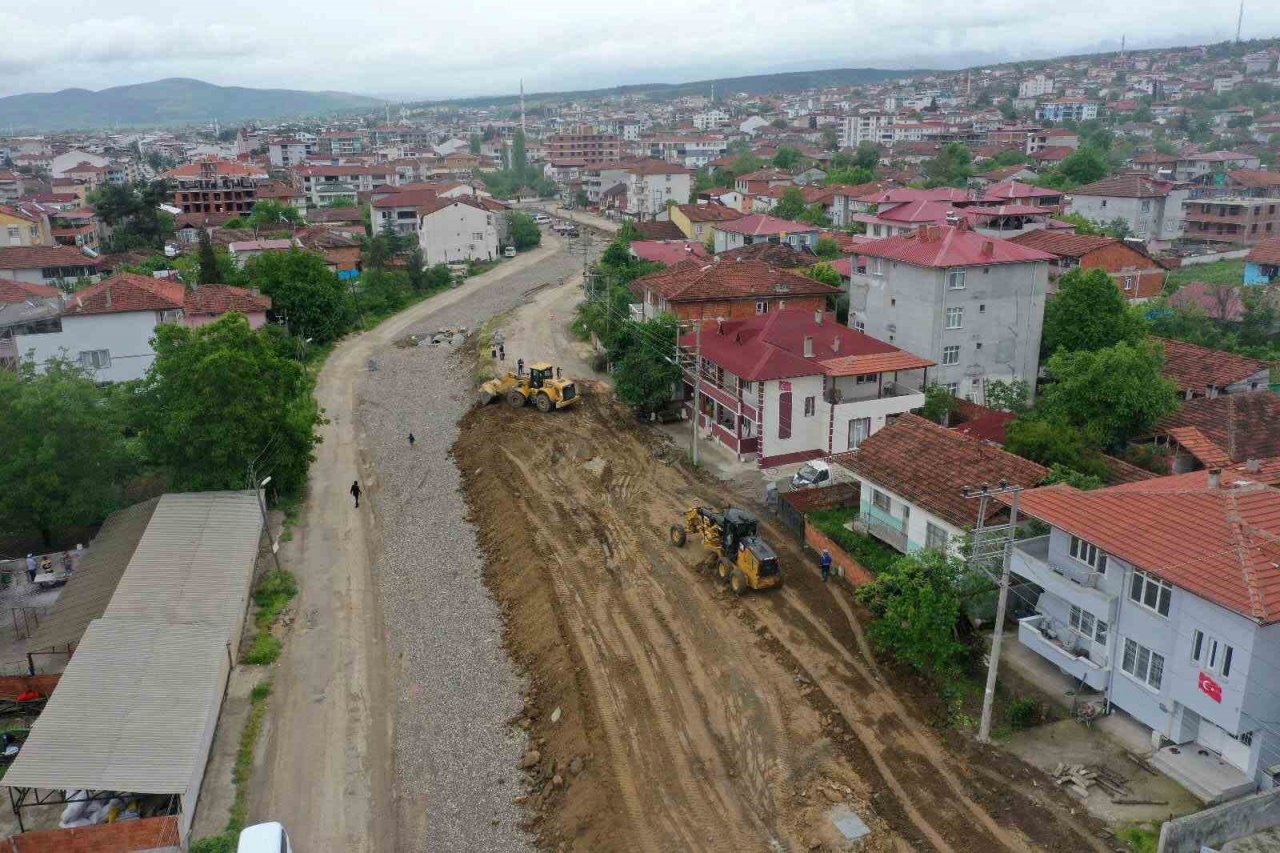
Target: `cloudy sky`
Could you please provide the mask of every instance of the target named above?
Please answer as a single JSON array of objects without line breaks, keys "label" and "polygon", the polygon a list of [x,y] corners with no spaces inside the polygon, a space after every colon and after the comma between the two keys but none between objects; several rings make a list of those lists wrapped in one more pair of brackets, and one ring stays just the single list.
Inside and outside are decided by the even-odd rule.
[{"label": "cloudy sky", "polygon": [[[0,51],[0,95],[78,87],[95,89],[174,76],[193,77],[224,85],[340,90],[391,97],[444,97],[514,92],[522,76],[528,91],[548,91],[831,67],[943,68],[1118,48],[1122,32],[1134,47],[1216,42],[1235,35],[1237,0],[787,0],[647,0],[615,2],[608,0],[425,0],[314,0],[281,3],[241,0],[186,5],[168,0],[65,0],[59,3],[0,3]],[[1280,36],[1280,1],[1246,0],[1244,37]]]}]

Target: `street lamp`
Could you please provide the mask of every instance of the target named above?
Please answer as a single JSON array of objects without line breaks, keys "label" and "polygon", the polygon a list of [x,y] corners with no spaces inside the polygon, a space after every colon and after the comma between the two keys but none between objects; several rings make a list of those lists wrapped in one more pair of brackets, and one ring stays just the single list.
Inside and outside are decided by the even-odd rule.
[{"label": "street lamp", "polygon": [[263,495],[265,488],[272,480],[272,476],[269,475],[260,482],[255,490],[260,509],[262,516],[264,527],[271,542],[271,551],[277,572],[281,570],[281,567],[278,555],[279,545],[278,541],[271,534],[265,503]]}]

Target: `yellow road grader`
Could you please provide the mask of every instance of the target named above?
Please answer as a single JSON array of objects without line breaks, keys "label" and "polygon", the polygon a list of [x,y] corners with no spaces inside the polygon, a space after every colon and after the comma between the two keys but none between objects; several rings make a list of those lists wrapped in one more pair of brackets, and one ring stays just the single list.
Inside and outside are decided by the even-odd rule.
[{"label": "yellow road grader", "polygon": [[755,516],[741,509],[729,507],[720,512],[710,508],[698,506],[687,510],[682,524],[673,524],[670,529],[671,543],[682,548],[690,535],[700,536],[704,545],[713,552],[703,565],[708,568],[714,567],[720,580],[727,581],[733,593],[740,595],[748,589],[759,590],[781,585],[782,578],[776,553],[758,535],[758,521]]}]

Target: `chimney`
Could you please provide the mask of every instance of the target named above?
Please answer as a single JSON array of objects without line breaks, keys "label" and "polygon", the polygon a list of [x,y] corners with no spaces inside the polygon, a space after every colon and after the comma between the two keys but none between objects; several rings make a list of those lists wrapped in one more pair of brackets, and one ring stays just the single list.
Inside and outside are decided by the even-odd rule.
[{"label": "chimney", "polygon": [[833,354],[838,354],[840,350],[840,338],[837,334],[833,339],[831,346]]},{"label": "chimney", "polygon": [[823,318],[824,312],[821,310],[816,310],[815,313],[815,325],[821,326],[823,322]]},{"label": "chimney", "polygon": [[812,336],[806,335],[803,342],[803,354],[805,358],[813,358],[814,354],[814,340]]},{"label": "chimney", "polygon": [[990,257],[994,255],[994,243],[990,240],[985,240],[982,245],[981,250],[982,256]]},{"label": "chimney", "polygon": [[723,318],[717,318],[717,334],[722,335],[724,334],[723,323]]},{"label": "chimney", "polygon": [[1221,485],[1221,469],[1215,468],[1209,470],[1207,478],[1207,487],[1213,489],[1218,489]]}]

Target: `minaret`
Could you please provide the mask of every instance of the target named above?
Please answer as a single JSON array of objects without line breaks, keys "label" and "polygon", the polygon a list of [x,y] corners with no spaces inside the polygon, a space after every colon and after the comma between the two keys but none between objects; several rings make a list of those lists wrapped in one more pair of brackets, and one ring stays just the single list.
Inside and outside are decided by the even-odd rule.
[{"label": "minaret", "polygon": [[520,82],[520,100],[521,130],[522,134],[527,136],[526,129],[525,103],[524,98],[523,81],[521,77]]},{"label": "minaret", "polygon": [[1236,37],[1236,42],[1240,43],[1242,39],[1242,26],[1244,10],[1244,0],[1241,0],[1239,8]]}]

